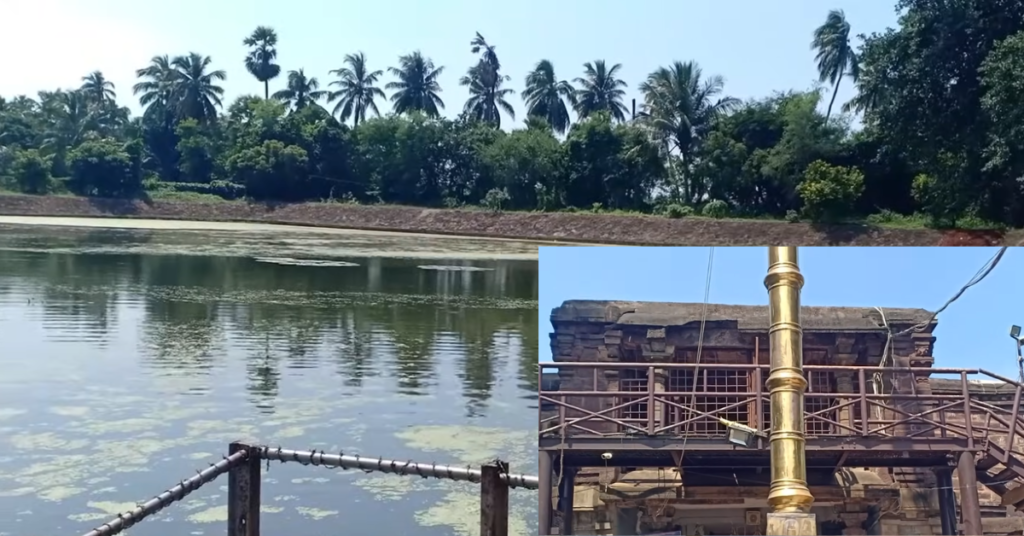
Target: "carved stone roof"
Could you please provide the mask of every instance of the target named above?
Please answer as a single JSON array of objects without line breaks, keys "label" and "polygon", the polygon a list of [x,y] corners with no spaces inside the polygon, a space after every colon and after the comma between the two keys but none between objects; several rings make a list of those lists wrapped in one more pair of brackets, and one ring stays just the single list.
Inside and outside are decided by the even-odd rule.
[{"label": "carved stone roof", "polygon": [[[551,311],[551,320],[553,324],[561,322],[580,322],[657,327],[687,326],[700,323],[703,316],[704,303],[694,303],[579,300],[569,300]],[[801,324],[805,331],[833,332],[840,331],[884,331],[882,316],[875,308],[857,307],[825,307],[803,306],[801,310]],[[767,306],[707,304],[707,322],[734,323],[739,330],[750,331],[767,331],[770,323]],[[894,326],[910,326],[931,321],[926,332],[932,332],[937,322],[932,318],[933,313],[923,309],[900,308],[896,309],[882,308],[887,323]]]}]

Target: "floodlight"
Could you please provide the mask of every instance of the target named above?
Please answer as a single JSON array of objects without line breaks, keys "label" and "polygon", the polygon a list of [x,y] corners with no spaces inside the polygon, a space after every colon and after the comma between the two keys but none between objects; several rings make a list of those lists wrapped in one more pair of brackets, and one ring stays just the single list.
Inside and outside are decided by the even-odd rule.
[{"label": "floodlight", "polygon": [[749,448],[753,446],[755,437],[764,436],[759,431],[751,427],[721,418],[718,419],[720,423],[727,427],[728,431],[727,437],[729,442],[736,445]]},{"label": "floodlight", "polygon": [[1010,329],[1010,333],[1011,337],[1020,342],[1021,338],[1021,327],[1016,325],[1012,325]]}]

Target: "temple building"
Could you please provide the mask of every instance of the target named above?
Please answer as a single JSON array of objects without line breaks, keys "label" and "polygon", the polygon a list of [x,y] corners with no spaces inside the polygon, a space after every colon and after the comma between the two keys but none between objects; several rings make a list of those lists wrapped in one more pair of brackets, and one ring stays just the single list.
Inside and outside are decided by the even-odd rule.
[{"label": "temple building", "polygon": [[[541,534],[639,535],[643,534],[728,535],[764,535],[770,477],[769,435],[772,417],[765,381],[769,371],[769,307],[763,306],[609,301],[568,301],[551,311],[553,361],[542,369],[540,399]],[[926,310],[837,307],[801,307],[804,375],[808,385],[804,400],[807,484],[815,500],[813,507],[820,535],[1024,534],[1024,442],[1024,420],[1020,415],[1022,384],[983,370],[943,368],[933,360],[935,316]]]}]

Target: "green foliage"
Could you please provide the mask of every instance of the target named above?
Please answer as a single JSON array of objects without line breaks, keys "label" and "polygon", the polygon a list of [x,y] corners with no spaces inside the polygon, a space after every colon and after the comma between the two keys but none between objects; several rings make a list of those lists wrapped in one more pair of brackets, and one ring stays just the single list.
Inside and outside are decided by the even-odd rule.
[{"label": "green foliage", "polygon": [[198,121],[194,119],[185,119],[177,124],[175,131],[178,141],[176,148],[179,158],[178,168],[181,180],[197,183],[207,183],[211,181],[215,170],[214,151],[213,144]]},{"label": "green foliage", "polygon": [[137,143],[122,144],[110,139],[85,141],[71,152],[68,159],[70,174],[67,184],[70,191],[75,194],[108,197],[130,197],[138,195],[142,190],[142,178]]},{"label": "green foliage", "polygon": [[667,217],[675,219],[692,216],[694,212],[693,207],[674,203],[673,203],[666,206],[663,211],[663,214]]},{"label": "green foliage", "polygon": [[854,205],[864,190],[864,182],[863,173],[855,169],[830,165],[820,160],[811,163],[804,173],[803,181],[798,185],[797,189],[803,204],[803,213],[814,221],[835,221],[848,216],[852,213]]},{"label": "green foliage", "polygon": [[18,188],[22,193],[33,194],[47,194],[51,188],[50,164],[41,156],[37,150],[30,149],[15,152],[13,158],[10,171]]},{"label": "green foliage", "polygon": [[[114,86],[98,71],[87,75],[81,88],[39,92],[37,97],[0,98],[0,176],[6,185],[34,192],[56,191],[63,185],[78,195],[127,196],[142,194],[142,176],[152,195],[293,202],[331,200],[440,207],[485,206],[498,210],[647,212],[685,218],[699,205],[704,216],[799,219],[799,211],[816,220],[859,218],[884,225],[961,225],[1024,224],[1024,3],[988,0],[896,0],[900,18],[897,28],[865,36],[859,48],[850,43],[855,33],[841,11],[830,12],[812,36],[822,87],[807,91],[788,90],[742,103],[727,95],[723,77],[704,73],[696,62],[680,61],[657,68],[636,85],[642,97],[635,119],[627,111],[621,66],[599,60],[587,63],[582,72],[564,77],[549,60],[540,60],[523,80],[524,127],[512,127],[514,75],[501,66],[495,47],[478,34],[469,48],[477,56],[461,81],[471,93],[458,120],[447,119],[439,79],[444,68],[420,52],[400,57],[384,82],[384,66],[371,66],[364,54],[347,54],[328,91],[321,90],[316,74],[277,64],[277,33],[263,26],[246,38],[245,69],[262,84],[262,97],[242,96],[222,110],[224,72],[205,55],[157,56],[139,70],[134,92],[146,111],[136,119],[118,104]],[[270,100],[269,81],[288,71],[285,87]],[[847,103],[835,102],[841,85],[856,87],[856,96]],[[380,117],[378,105],[390,100],[393,114]],[[855,131],[849,114],[862,114]]]},{"label": "green foliage", "polygon": [[503,188],[493,188],[488,191],[483,200],[483,205],[491,210],[495,212],[500,212],[503,206],[510,198],[508,192]]},{"label": "green foliage", "polygon": [[785,216],[785,220],[790,223],[798,223],[800,220],[800,215],[798,211],[794,210],[788,210]]},{"label": "green foliage", "polygon": [[702,210],[702,216],[719,219],[727,217],[729,214],[729,206],[724,200],[712,200],[705,204]]}]

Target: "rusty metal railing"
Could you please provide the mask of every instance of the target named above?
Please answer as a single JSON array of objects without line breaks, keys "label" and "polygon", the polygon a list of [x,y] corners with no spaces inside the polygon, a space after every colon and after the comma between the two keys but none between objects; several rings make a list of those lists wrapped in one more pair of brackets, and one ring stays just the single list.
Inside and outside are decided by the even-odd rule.
[{"label": "rusty metal railing", "polygon": [[[768,431],[770,427],[769,397],[764,385],[769,369],[768,365],[726,364],[570,362],[545,365],[559,370],[562,378],[557,389],[540,384],[539,403],[548,410],[540,412],[540,437],[604,438],[634,436],[650,437],[687,435],[691,436],[724,437],[728,432],[721,419]],[[981,369],[907,367],[804,366],[804,373],[809,385],[805,398],[806,438],[881,437],[923,438],[932,437],[964,439],[969,448],[1005,439],[1006,454],[1024,454],[1014,449],[1015,440],[1024,439],[1024,422],[1021,415],[1021,396],[1024,385],[1004,377]],[[935,390],[927,378],[937,375],[954,375]],[[979,382],[971,380],[979,377],[995,381]]]},{"label": "rusty metal railing", "polygon": [[300,464],[432,478],[478,483],[481,487],[481,536],[508,536],[508,491],[515,488],[538,489],[539,480],[537,476],[510,473],[508,464],[496,460],[477,469],[448,465],[430,464],[342,454],[331,454],[321,450],[303,451],[252,445],[237,442],[230,444],[227,456],[191,477],[180,482],[166,491],[88,532],[83,536],[111,536],[121,532],[189,495],[193,491],[227,473],[228,477],[228,536],[259,536],[261,469],[263,461],[296,462]]}]

